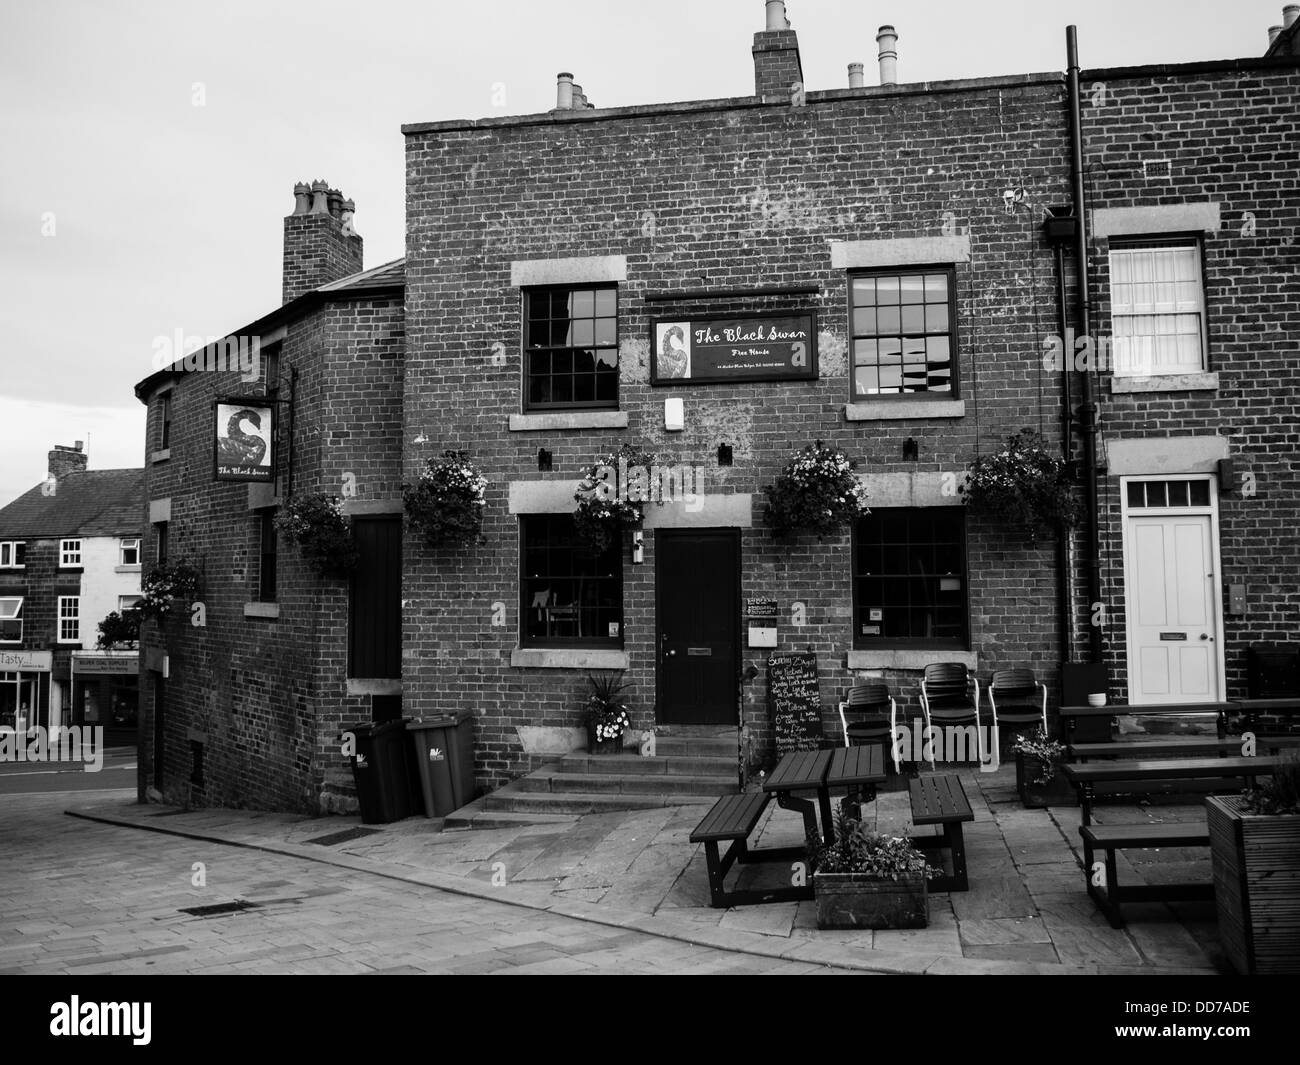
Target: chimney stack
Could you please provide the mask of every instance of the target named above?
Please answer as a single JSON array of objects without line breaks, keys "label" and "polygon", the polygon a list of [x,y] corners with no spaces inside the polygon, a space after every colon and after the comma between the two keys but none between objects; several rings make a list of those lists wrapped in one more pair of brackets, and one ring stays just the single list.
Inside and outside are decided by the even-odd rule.
[{"label": "chimney stack", "polygon": [[56,445],[48,454],[47,461],[49,477],[58,480],[71,473],[85,471],[88,463],[88,456],[83,450],[83,442],[77,441],[73,447],[62,445]]},{"label": "chimney stack", "polygon": [[897,83],[897,34],[892,24],[879,27],[877,38],[879,53],[880,85],[892,85]]},{"label": "chimney stack", "polygon": [[864,64],[860,62],[853,62],[848,65],[849,88],[863,88],[865,85],[864,72]]},{"label": "chimney stack", "polygon": [[354,230],[351,213],[355,206],[338,190],[331,188],[325,181],[317,180],[309,185],[299,182],[294,187],[294,210],[284,221],[283,272],[283,302],[288,303],[309,291],[363,270],[363,240]]},{"label": "chimney stack", "polygon": [[766,0],[766,29],[754,35],[753,54],[755,66],[756,95],[763,99],[789,99],[794,83],[804,83],[797,39],[786,15],[784,0]]}]

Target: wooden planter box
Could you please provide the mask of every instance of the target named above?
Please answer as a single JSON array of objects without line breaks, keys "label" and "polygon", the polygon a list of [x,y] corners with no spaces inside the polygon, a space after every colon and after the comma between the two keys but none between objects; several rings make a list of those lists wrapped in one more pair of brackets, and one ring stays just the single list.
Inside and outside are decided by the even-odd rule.
[{"label": "wooden planter box", "polygon": [[882,880],[856,873],[817,873],[813,877],[818,929],[889,929],[922,928],[928,926],[928,905],[926,880],[923,874],[900,880]]},{"label": "wooden planter box", "polygon": [[1077,794],[1059,766],[1053,780],[1048,785],[1038,785],[1033,782],[1041,773],[1041,763],[1039,759],[1016,753],[1016,771],[1017,789],[1023,805],[1030,808],[1044,808],[1054,806],[1077,806]]},{"label": "wooden planter box", "polygon": [[1234,968],[1242,974],[1300,974],[1300,815],[1267,816],[1242,813],[1242,800],[1235,796],[1209,796],[1206,801],[1220,939]]},{"label": "wooden planter box", "polygon": [[622,735],[612,740],[596,740],[595,724],[587,723],[588,754],[621,754],[623,750],[623,739]]}]

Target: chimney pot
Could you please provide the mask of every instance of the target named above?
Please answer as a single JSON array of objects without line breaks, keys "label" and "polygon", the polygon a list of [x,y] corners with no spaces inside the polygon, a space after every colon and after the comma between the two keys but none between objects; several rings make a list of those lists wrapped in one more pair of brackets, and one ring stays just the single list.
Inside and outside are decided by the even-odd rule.
[{"label": "chimney pot", "polygon": [[566,72],[560,72],[557,76],[557,98],[556,109],[561,110],[573,109],[574,104],[574,86],[572,73]]},{"label": "chimney pot", "polygon": [[311,189],[313,198],[309,213],[313,215],[326,214],[330,213],[327,202],[328,187],[325,182],[318,180],[312,183]]},{"label": "chimney pot", "polygon": [[1269,45],[1274,44],[1284,28],[1280,25],[1276,25],[1269,27],[1268,32]]},{"label": "chimney pot", "polygon": [[341,206],[343,198],[341,192],[336,189],[327,189],[327,206],[330,215],[337,220],[341,215]]},{"label": "chimney pot", "polygon": [[78,440],[74,442],[74,450],[80,453],[83,449],[83,441]]},{"label": "chimney pot", "polygon": [[766,0],[766,31],[790,29],[791,25],[787,15],[784,0]]},{"label": "chimney pot", "polygon": [[865,85],[864,72],[864,64],[861,62],[848,63],[849,88],[863,88]]},{"label": "chimney pot", "polygon": [[1290,4],[1283,7],[1283,28],[1290,28],[1300,17],[1300,4]]},{"label": "chimney pot", "polygon": [[301,182],[295,184],[294,189],[295,204],[293,212],[293,215],[304,215],[308,213],[310,208],[310,204],[309,200],[311,189],[309,185]]},{"label": "chimney pot", "polygon": [[884,25],[879,28],[877,36],[879,51],[880,85],[891,85],[897,83],[897,52],[896,48],[898,36],[893,25]]}]

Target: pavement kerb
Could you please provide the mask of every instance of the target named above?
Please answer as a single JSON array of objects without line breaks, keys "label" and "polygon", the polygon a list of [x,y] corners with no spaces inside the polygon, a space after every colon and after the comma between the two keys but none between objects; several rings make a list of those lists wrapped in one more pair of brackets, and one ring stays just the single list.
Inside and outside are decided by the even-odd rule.
[{"label": "pavement kerb", "polygon": [[1072,966],[1056,963],[1028,963],[964,958],[920,952],[885,951],[868,948],[870,959],[863,959],[861,950],[810,940],[771,942],[774,937],[744,931],[718,928],[599,904],[565,900],[535,901],[509,885],[496,887],[434,870],[399,872],[384,864],[355,856],[322,851],[287,842],[267,843],[209,829],[200,830],[145,823],[92,809],[68,808],[64,814],[83,820],[287,856],[418,886],[654,936],[698,946],[780,960],[797,961],[884,975],[1087,975],[1116,974],[1161,976],[1202,974],[1216,975],[1212,970],[1174,969],[1153,967]]}]

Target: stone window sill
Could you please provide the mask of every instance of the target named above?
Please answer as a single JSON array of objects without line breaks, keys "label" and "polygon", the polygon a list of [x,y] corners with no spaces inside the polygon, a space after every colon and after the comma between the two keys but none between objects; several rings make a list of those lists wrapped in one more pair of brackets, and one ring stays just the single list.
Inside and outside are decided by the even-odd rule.
[{"label": "stone window sill", "polygon": [[607,428],[616,429],[628,428],[629,422],[628,413],[623,411],[559,411],[546,413],[526,414],[512,414],[509,418],[509,428],[511,432],[551,430],[571,430]]},{"label": "stone window sill", "polygon": [[399,695],[403,694],[403,681],[399,678],[355,678],[349,677],[346,681],[346,694],[350,696]]},{"label": "stone window sill", "polygon": [[870,402],[852,402],[845,405],[845,420],[851,422],[901,420],[952,419],[965,417],[965,405],[963,400],[942,400],[936,401],[904,400],[898,401],[879,400]]},{"label": "stone window sill", "polygon": [[511,666],[518,668],[592,669],[626,670],[629,662],[627,652],[613,649],[554,648],[517,648],[511,651]]},{"label": "stone window sill", "polygon": [[973,651],[933,649],[910,650],[904,649],[883,649],[879,650],[849,650],[846,656],[846,668],[853,670],[881,669],[922,671],[927,665],[952,662],[964,664],[969,670],[976,670],[978,663],[978,653]]},{"label": "stone window sill", "polygon": [[114,573],[139,573],[143,570],[141,564],[123,564],[114,567]]},{"label": "stone window sill", "polygon": [[165,448],[152,453],[150,459],[151,463],[157,463],[165,461],[169,459],[171,454],[170,448]]},{"label": "stone window sill", "polygon": [[1198,373],[1174,375],[1142,377],[1129,377],[1111,376],[1110,381],[1111,394],[1196,391],[1213,391],[1219,389],[1218,373]]},{"label": "stone window sill", "polygon": [[244,617],[257,618],[278,619],[280,615],[280,608],[278,603],[255,602],[244,603]]}]

